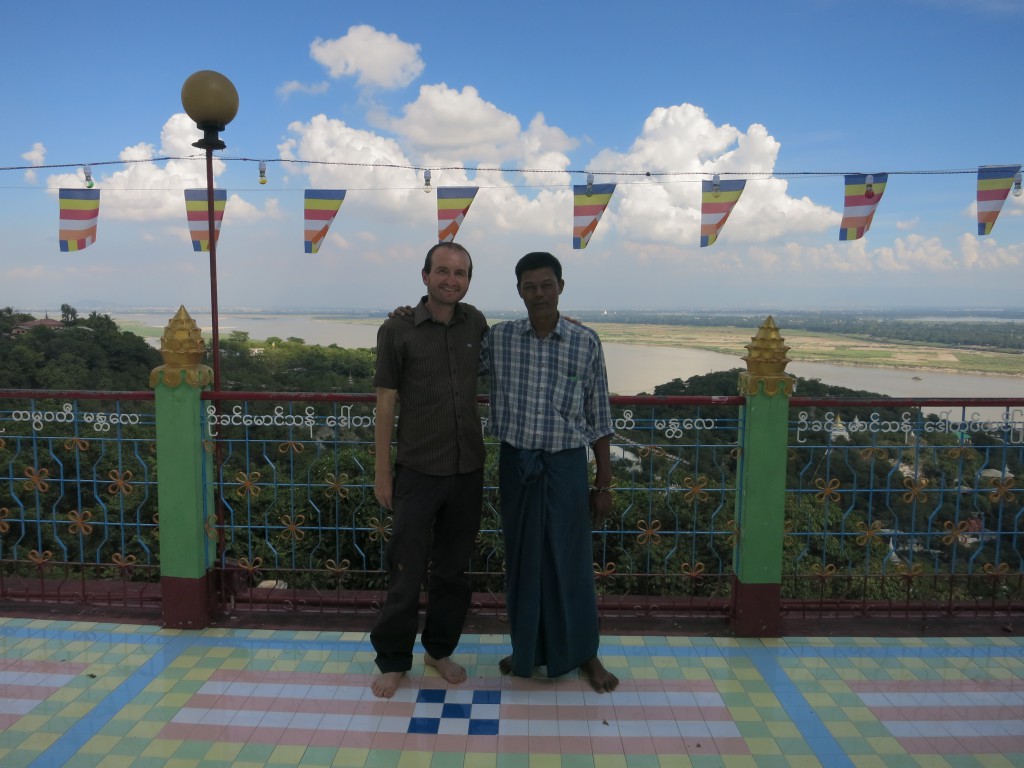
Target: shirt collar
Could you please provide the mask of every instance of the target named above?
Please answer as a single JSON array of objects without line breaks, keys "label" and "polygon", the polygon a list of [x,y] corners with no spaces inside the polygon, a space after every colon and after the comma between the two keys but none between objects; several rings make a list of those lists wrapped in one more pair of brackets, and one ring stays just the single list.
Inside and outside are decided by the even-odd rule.
[{"label": "shirt collar", "polygon": [[[566,336],[567,332],[570,330],[571,324],[566,321],[560,312],[555,326],[549,336],[560,339]],[[524,321],[524,326],[522,331],[523,335],[536,335],[528,316]]]},{"label": "shirt collar", "polygon": [[[414,326],[418,326],[422,323],[434,320],[426,305],[428,296],[423,296],[414,309]],[[466,309],[462,302],[458,302],[455,306],[454,313],[450,324],[454,324],[463,320],[466,316]]]}]

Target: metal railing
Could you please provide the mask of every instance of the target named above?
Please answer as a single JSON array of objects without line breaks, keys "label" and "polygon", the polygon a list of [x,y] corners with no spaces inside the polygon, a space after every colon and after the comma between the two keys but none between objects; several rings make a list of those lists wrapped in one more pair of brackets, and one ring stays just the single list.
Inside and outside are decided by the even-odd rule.
[{"label": "metal railing", "polygon": [[159,522],[156,494],[155,418],[152,392],[0,391],[0,598],[26,603],[60,603],[129,608],[159,607]]},{"label": "metal railing", "polygon": [[[205,430],[218,447],[221,509],[217,511],[223,595],[238,610],[346,611],[375,608],[385,589],[384,559],[392,518],[377,505],[373,491],[373,396],[245,393],[208,393]],[[613,398],[615,436],[612,447],[616,492],[614,517],[595,533],[595,574],[603,614],[612,615],[681,611],[722,616],[727,612],[733,521],[739,398],[683,397],[663,398]],[[488,442],[482,525],[470,570],[475,585],[477,613],[494,613],[503,610],[504,564],[497,489],[497,445]]]},{"label": "metal railing", "polygon": [[1024,495],[1017,484],[1024,473],[1024,411],[1019,400],[1001,406],[990,400],[818,400],[792,398],[788,452],[783,594],[794,613],[906,616],[913,614],[988,615],[1024,610]]},{"label": "metal railing", "polygon": [[[1024,400],[791,399],[783,551],[783,603],[790,616],[956,614],[995,615],[1024,612],[1024,490]],[[217,595],[235,611],[297,614],[373,612],[384,595],[384,555],[392,521],[373,495],[373,395],[203,393],[203,447],[213,453],[215,509],[206,510]],[[75,603],[94,607],[145,610],[160,608],[160,525],[156,489],[155,416],[152,393],[0,390],[0,600],[17,603]],[[614,517],[594,533],[594,572],[603,616],[727,616],[730,609],[743,397],[615,397],[613,403]],[[495,446],[488,445],[483,523],[471,565],[478,614],[503,612],[504,569]],[[994,415],[974,418],[979,407]]]}]

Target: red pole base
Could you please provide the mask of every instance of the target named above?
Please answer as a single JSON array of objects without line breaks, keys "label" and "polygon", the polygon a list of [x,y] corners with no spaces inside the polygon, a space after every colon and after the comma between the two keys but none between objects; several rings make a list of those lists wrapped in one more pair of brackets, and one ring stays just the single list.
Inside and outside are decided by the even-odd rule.
[{"label": "red pole base", "polygon": [[208,574],[198,578],[187,578],[163,576],[161,580],[161,595],[163,626],[168,628],[191,629],[201,629],[210,626],[211,622],[210,606],[208,601],[209,591]]},{"label": "red pole base", "polygon": [[737,637],[779,637],[781,633],[781,584],[744,584],[734,575],[732,586],[732,615],[730,619],[730,625]]}]

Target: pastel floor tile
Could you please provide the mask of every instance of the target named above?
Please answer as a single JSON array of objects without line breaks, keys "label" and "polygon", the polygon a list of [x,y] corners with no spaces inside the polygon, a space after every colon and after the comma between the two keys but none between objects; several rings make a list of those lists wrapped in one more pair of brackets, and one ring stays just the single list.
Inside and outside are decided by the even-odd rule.
[{"label": "pastel floor tile", "polygon": [[1024,763],[1024,644],[1019,638],[800,638],[750,639],[621,635],[602,638],[602,660],[623,680],[617,692],[597,695],[576,674],[555,680],[506,678],[496,672],[497,661],[508,651],[507,636],[466,635],[458,653],[470,676],[466,684],[450,687],[432,670],[414,667],[392,700],[375,700],[367,689],[374,672],[372,649],[364,633],[212,629],[187,633],[140,626],[0,618],[0,762],[4,765],[124,766],[340,766],[348,768],[849,768],[1006,768]]}]

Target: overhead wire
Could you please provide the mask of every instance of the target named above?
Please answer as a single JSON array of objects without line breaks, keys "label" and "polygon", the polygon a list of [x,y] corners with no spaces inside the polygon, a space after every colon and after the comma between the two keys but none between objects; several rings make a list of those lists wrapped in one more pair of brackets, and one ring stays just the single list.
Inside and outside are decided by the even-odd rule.
[{"label": "overhead wire", "polygon": [[[603,177],[619,179],[655,179],[663,183],[698,181],[715,175],[748,178],[785,178],[836,177],[863,172],[826,170],[810,171],[737,171],[715,170],[661,171],[588,170],[492,166],[442,165],[428,165],[407,163],[368,162],[217,156],[218,160],[225,163],[258,163],[263,168],[270,163],[287,165],[359,168],[421,172],[456,172],[480,174],[494,173],[527,175],[558,174]],[[151,158],[128,160],[123,159],[72,163],[57,163],[33,165],[0,166],[0,171],[36,171],[103,167],[115,165],[127,166],[146,163],[150,164],[173,161],[200,161],[206,159],[204,154],[184,156],[160,156]],[[978,168],[892,170],[885,172],[892,176],[922,176],[975,174]],[[376,186],[362,189],[366,191],[411,188],[404,186]],[[510,185],[516,188],[542,188],[550,185],[533,183]]]}]

